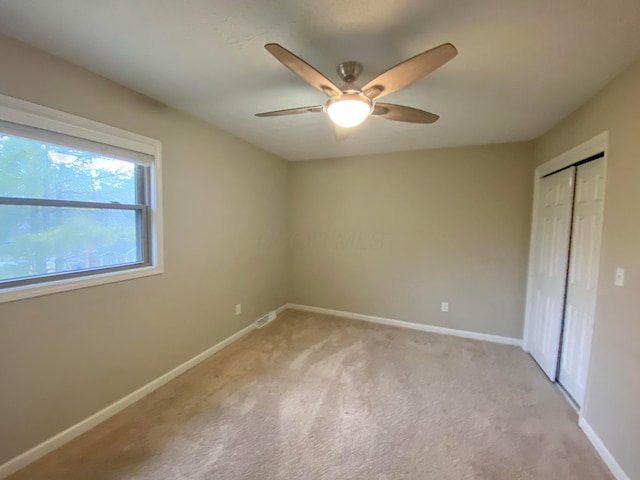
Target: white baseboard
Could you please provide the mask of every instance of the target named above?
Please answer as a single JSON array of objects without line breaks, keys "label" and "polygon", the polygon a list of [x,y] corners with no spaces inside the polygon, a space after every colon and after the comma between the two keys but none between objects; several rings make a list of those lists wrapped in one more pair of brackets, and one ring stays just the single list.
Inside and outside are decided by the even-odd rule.
[{"label": "white baseboard", "polygon": [[460,337],[516,346],[522,346],[522,340],[520,339],[487,334],[422,324],[368,315],[341,311],[318,307],[296,304],[286,304],[287,308],[321,314],[338,316],[358,320],[427,332]]},{"label": "white baseboard", "polygon": [[[175,368],[138,389],[121,399],[25,452],[0,465],[0,480],[19,470],[38,459],[106,420],[188,370],[249,333],[256,328],[256,323],[254,322],[241,330]],[[287,308],[287,304],[270,313],[277,315]]]},{"label": "white baseboard", "polygon": [[277,315],[278,315],[287,309],[290,308],[289,304],[284,304],[274,311],[277,317]]},{"label": "white baseboard", "polygon": [[616,480],[630,480],[630,479],[606,447],[603,442],[586,420],[585,417],[580,417],[579,422],[580,427],[610,470]]}]

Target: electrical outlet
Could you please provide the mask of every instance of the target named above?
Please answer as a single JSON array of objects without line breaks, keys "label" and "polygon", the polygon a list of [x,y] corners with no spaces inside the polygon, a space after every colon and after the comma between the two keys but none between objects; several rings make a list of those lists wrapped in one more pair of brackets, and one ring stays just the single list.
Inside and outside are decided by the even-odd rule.
[{"label": "electrical outlet", "polygon": [[449,310],[449,306],[448,302],[442,302],[441,305],[441,312],[448,312]]},{"label": "electrical outlet", "polygon": [[242,305],[240,304],[236,304],[235,309],[235,313],[236,315],[240,315],[242,310]]}]

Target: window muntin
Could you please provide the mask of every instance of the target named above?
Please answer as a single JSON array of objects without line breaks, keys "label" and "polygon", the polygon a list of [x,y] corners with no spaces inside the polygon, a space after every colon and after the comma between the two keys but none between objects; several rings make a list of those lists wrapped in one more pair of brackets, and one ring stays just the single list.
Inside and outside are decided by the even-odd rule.
[{"label": "window muntin", "polygon": [[145,162],[150,156],[82,139],[22,125],[0,122],[0,289],[45,282],[53,280],[141,267],[151,265],[150,218],[149,210],[150,198],[151,162]]}]

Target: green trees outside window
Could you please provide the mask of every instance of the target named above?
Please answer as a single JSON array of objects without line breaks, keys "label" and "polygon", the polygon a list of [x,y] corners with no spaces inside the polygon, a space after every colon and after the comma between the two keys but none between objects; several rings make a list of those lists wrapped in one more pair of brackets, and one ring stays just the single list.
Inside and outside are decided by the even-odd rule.
[{"label": "green trees outside window", "polygon": [[148,169],[131,161],[105,157],[94,153],[6,134],[0,133],[0,285],[37,277],[107,268],[144,262],[147,255],[145,244],[146,193],[145,188]]}]

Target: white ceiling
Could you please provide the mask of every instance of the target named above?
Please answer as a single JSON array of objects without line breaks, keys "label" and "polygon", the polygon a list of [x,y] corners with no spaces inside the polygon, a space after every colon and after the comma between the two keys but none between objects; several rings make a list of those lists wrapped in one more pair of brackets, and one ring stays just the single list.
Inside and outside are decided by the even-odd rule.
[{"label": "white ceiling", "polygon": [[[640,1],[634,0],[141,0],[0,0],[0,31],[100,74],[165,103],[191,113],[250,142],[290,160],[298,160],[394,151],[526,140],[537,137],[593,95],[640,55]],[[326,114],[309,114],[287,117],[255,118],[256,112],[320,104],[327,99],[279,64],[262,46],[269,42],[279,42],[340,84],[334,68],[343,60],[358,60],[365,65],[360,84],[400,61],[444,42],[454,43],[461,53],[439,71],[383,100],[429,110],[442,116],[435,125],[416,125],[371,118],[343,142],[336,141]]]}]

